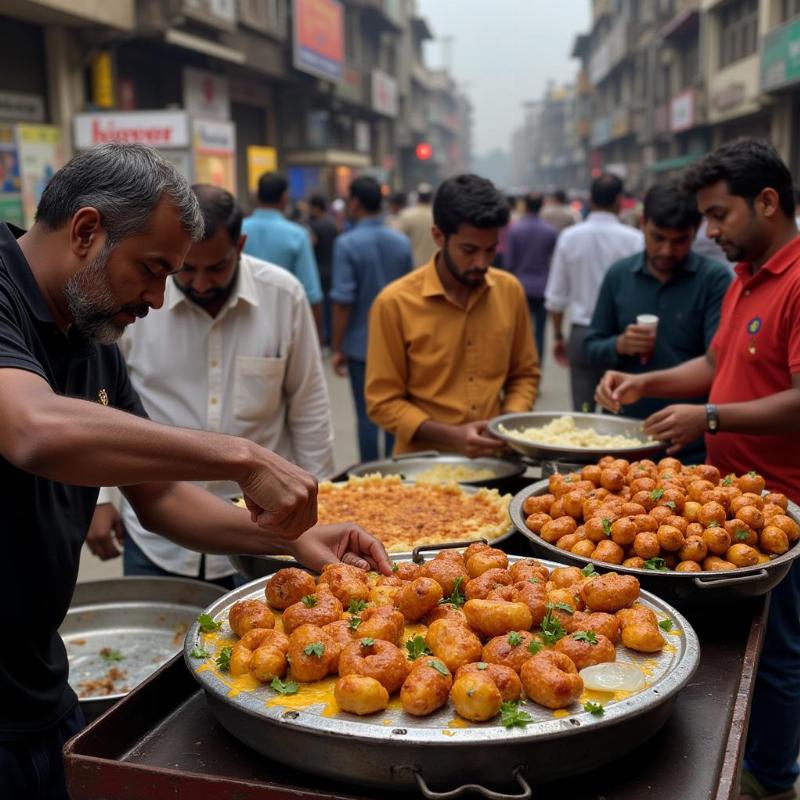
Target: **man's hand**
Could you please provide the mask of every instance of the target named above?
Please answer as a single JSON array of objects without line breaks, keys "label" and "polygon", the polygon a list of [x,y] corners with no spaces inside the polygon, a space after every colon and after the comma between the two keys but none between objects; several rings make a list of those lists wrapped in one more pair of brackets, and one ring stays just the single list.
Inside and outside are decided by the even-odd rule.
[{"label": "man's hand", "polygon": [[348,373],[347,364],[347,357],[343,352],[336,350],[331,354],[331,365],[336,375],[340,377],[346,377]]},{"label": "man's hand", "polygon": [[666,452],[671,455],[677,452],[701,436],[706,429],[706,411],[704,405],[684,404],[675,404],[667,407],[649,417],[644,421],[643,428],[648,435],[658,440],[670,444]]},{"label": "man's hand", "polygon": [[125,531],[121,516],[112,503],[104,503],[96,506],[86,539],[86,544],[94,555],[104,561],[118,557],[121,553]]},{"label": "man's hand", "polygon": [[470,458],[495,455],[506,448],[504,443],[487,432],[488,420],[482,420],[467,423],[453,427],[453,435],[452,444],[456,451]]},{"label": "man's hand", "polygon": [[385,575],[392,575],[391,563],[381,542],[358,526],[350,523],[327,525],[317,525],[289,544],[285,545],[287,551],[308,568],[321,572],[324,565],[341,561],[364,570],[375,570]]},{"label": "man's hand", "polygon": [[616,349],[619,354],[625,356],[631,356],[641,354],[651,354],[655,345],[656,332],[653,328],[634,324],[630,324],[626,328],[624,332],[617,337],[616,344]]},{"label": "man's hand", "polygon": [[271,452],[258,448],[262,463],[240,484],[243,491],[243,496],[253,522],[285,539],[295,539],[317,523],[317,481],[312,475]]},{"label": "man's hand", "polygon": [[643,395],[643,380],[641,375],[632,375],[616,371],[607,371],[603,376],[595,391],[595,399],[597,403],[613,413],[618,413],[622,405],[630,404],[638,401]]},{"label": "man's hand", "polygon": [[569,367],[569,361],[567,353],[567,348],[565,339],[563,337],[559,339],[555,339],[553,350],[554,359],[561,367]]}]

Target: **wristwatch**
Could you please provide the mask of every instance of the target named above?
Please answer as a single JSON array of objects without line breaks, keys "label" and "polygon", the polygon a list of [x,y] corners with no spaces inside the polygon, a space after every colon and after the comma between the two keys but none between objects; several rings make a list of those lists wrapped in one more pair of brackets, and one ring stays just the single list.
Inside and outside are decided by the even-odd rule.
[{"label": "wristwatch", "polygon": [[705,408],[706,410],[706,426],[707,432],[713,435],[717,433],[719,429],[719,420],[717,407],[713,404],[706,404]]}]

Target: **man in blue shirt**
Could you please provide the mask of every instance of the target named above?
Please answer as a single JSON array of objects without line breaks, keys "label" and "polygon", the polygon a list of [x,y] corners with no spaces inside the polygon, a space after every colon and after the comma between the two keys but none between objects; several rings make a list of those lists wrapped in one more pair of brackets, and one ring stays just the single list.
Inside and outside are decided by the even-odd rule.
[{"label": "man in blue shirt", "polygon": [[247,237],[243,252],[279,266],[292,273],[304,286],[319,332],[322,324],[322,303],[323,297],[318,269],[314,258],[310,236],[306,229],[286,218],[284,212],[289,200],[288,183],[284,177],[277,173],[264,173],[259,180],[257,194],[259,206],[252,215],[244,220],[242,232]]},{"label": "man in blue shirt", "polygon": [[[591,365],[632,373],[639,373],[670,368],[705,354],[719,323],[721,303],[732,277],[726,266],[691,250],[701,217],[692,195],[683,191],[677,183],[655,185],[647,193],[644,203],[645,251],[613,263],[604,278],[584,345],[585,358]],[[705,403],[706,397],[681,399],[643,399],[621,409],[625,415],[643,419],[675,402]],[[686,447],[678,456],[687,463],[702,463],[706,457],[702,437]],[[636,323],[641,314],[658,316],[656,332]]]},{"label": "man in blue shirt", "polygon": [[[349,375],[357,413],[360,455],[362,462],[378,459],[378,428],[367,417],[364,395],[367,341],[368,316],[373,300],[385,286],[409,272],[414,266],[409,240],[402,234],[386,226],[380,216],[382,200],[381,187],[374,178],[360,177],[351,183],[349,190],[348,213],[356,226],[340,235],[334,245],[331,299],[333,304],[332,352],[332,366],[339,376]],[[387,435],[385,451],[389,454],[393,445],[392,438]]]}]

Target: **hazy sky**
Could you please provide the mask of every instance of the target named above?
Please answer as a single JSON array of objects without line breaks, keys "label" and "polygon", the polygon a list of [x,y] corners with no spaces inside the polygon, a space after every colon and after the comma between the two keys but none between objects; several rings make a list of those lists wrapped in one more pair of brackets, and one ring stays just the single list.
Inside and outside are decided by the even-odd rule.
[{"label": "hazy sky", "polygon": [[[451,36],[450,50],[452,71],[455,78],[467,91],[474,105],[474,155],[481,155],[497,147],[508,149],[511,131],[522,122],[522,101],[540,98],[548,80],[553,79],[560,83],[574,81],[579,62],[569,57],[576,34],[589,30],[591,0],[417,0],[418,14],[426,18],[436,38]],[[442,66],[445,48],[440,40],[427,43],[426,60],[431,67]]]}]

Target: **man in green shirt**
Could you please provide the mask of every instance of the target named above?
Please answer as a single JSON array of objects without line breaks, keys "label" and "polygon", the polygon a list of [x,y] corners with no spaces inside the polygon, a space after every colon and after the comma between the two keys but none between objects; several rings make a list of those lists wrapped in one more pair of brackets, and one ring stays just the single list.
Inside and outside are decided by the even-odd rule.
[{"label": "man in green shirt", "polygon": [[[604,278],[584,346],[586,360],[593,365],[631,373],[639,373],[668,368],[705,354],[718,325],[722,299],[732,279],[729,269],[723,264],[692,252],[692,245],[701,217],[692,196],[684,192],[676,182],[653,186],[647,193],[644,203],[645,251],[612,264]],[[643,419],[676,400],[649,398],[624,407],[622,414]],[[703,462],[705,454],[702,437],[686,447],[678,456],[688,463]],[[636,323],[640,315],[655,315],[658,319],[657,329]],[[705,398],[687,398],[679,402],[705,402]]]}]

